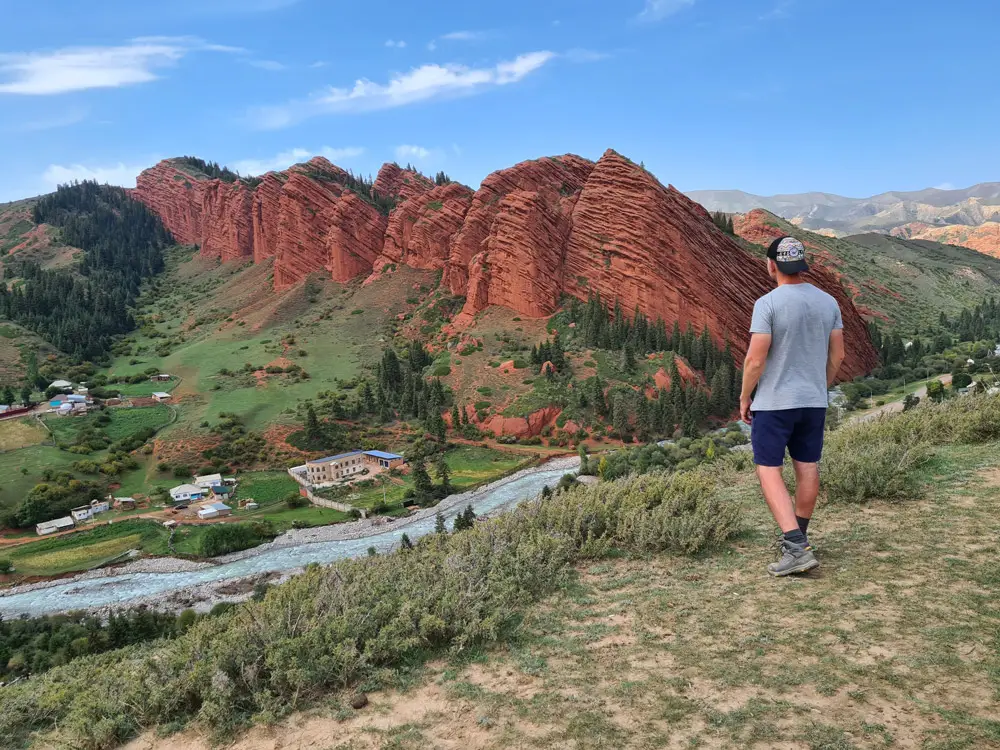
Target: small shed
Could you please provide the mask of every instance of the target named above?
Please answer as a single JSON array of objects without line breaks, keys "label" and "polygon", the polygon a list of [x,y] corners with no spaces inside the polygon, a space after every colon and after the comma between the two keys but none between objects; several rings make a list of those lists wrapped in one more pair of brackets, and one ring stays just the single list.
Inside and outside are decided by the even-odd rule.
[{"label": "small shed", "polygon": [[75,524],[72,517],[67,516],[36,524],[36,533],[41,536],[51,534],[59,531],[63,531],[74,528]]},{"label": "small shed", "polygon": [[232,508],[224,503],[218,502],[207,505],[198,511],[198,517],[201,519],[209,519],[228,516],[232,513]]},{"label": "small shed", "polygon": [[214,497],[221,500],[228,500],[234,491],[233,487],[225,485],[216,485],[212,487],[213,498]]},{"label": "small shed", "polygon": [[164,392],[155,392],[151,394],[153,399],[158,402],[162,402],[167,401],[171,399],[170,393]]},{"label": "small shed", "polygon": [[90,505],[86,505],[71,509],[71,516],[75,522],[81,522],[91,519],[93,511]]},{"label": "small shed", "polygon": [[72,383],[65,380],[60,379],[52,382],[47,388],[54,389],[63,390],[72,388]]},{"label": "small shed", "polygon": [[150,381],[157,382],[163,382],[170,381],[173,377],[170,375],[165,373],[161,373],[150,376]]}]

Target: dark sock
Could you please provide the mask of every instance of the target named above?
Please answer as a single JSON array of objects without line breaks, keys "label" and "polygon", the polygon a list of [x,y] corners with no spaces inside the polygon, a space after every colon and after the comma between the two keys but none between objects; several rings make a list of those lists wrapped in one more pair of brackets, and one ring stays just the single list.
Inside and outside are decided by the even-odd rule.
[{"label": "dark sock", "polygon": [[804,518],[796,515],[796,519],[800,530],[803,534],[808,534],[808,526],[811,519],[809,518]]},{"label": "dark sock", "polygon": [[804,546],[808,543],[805,533],[799,529],[794,530],[783,533],[783,538],[787,541],[797,545]]}]

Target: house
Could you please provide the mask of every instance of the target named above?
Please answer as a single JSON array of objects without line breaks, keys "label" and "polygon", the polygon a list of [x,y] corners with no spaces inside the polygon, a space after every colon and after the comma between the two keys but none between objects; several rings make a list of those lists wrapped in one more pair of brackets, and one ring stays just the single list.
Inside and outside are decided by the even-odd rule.
[{"label": "house", "polygon": [[234,492],[236,488],[226,485],[216,485],[211,488],[213,497],[219,500],[227,500]]},{"label": "house", "polygon": [[110,510],[110,503],[106,500],[93,500],[89,505],[81,506],[71,510],[71,515],[75,522],[82,522],[90,519],[100,513]]},{"label": "house", "polygon": [[63,390],[72,389],[72,383],[68,381],[60,379],[52,382],[47,388],[50,389]]},{"label": "house", "polygon": [[206,506],[198,511],[198,516],[201,520],[229,516],[232,512],[232,508],[224,503],[217,502]]},{"label": "house", "polygon": [[171,396],[168,392],[155,392],[151,394],[153,399],[158,402],[162,402],[170,400]]},{"label": "house", "polygon": [[402,465],[405,461],[404,457],[400,455],[376,450],[364,451],[364,463],[384,469],[388,469],[395,468]]},{"label": "house", "polygon": [[362,451],[356,450],[336,455],[310,461],[305,464],[309,483],[313,485],[332,482],[349,477],[365,469]]},{"label": "house", "polygon": [[128,510],[135,509],[137,505],[137,501],[133,498],[129,497],[117,497],[113,499],[114,507],[123,510]]},{"label": "house", "polygon": [[87,403],[87,396],[83,394],[71,394],[65,397],[65,401],[75,404],[78,403]]},{"label": "house", "polygon": [[59,531],[63,531],[74,528],[75,524],[71,517],[67,516],[36,524],[36,532],[39,536],[51,534]]},{"label": "house", "polygon": [[191,500],[201,500],[207,493],[206,489],[197,485],[187,484],[183,484],[168,490],[174,503],[193,501]]},{"label": "house", "polygon": [[215,474],[195,476],[194,480],[194,484],[205,489],[210,489],[215,486],[224,484],[221,474]]},{"label": "house", "polygon": [[48,402],[49,407],[53,409],[59,409],[63,403],[63,399],[60,397],[55,397]]},{"label": "house", "polygon": [[149,379],[153,382],[164,382],[169,381],[173,378],[170,374],[161,373],[160,374],[152,375]]}]

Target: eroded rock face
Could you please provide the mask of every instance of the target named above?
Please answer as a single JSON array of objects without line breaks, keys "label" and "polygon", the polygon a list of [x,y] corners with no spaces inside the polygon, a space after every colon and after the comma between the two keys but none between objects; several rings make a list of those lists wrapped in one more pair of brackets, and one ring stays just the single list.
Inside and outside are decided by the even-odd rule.
[{"label": "eroded rock face", "polygon": [[[518,202],[501,204],[505,197],[518,190],[524,194],[541,193],[547,205],[559,204],[559,197],[573,195],[580,190],[594,165],[590,161],[574,155],[567,155],[524,162],[488,176],[476,192],[462,227],[452,240],[448,265],[445,275],[445,282],[454,294],[463,294],[469,282],[469,265],[474,257],[485,249],[484,243],[490,237],[494,221],[504,210],[516,207]],[[523,237],[527,247],[535,241],[530,237]]]},{"label": "eroded rock face", "polygon": [[[388,216],[347,187],[347,173],[321,157],[264,177],[255,187],[193,177],[168,160],[140,174],[135,194],[157,212],[179,241],[200,244],[203,252],[226,259],[252,256],[256,262],[274,256],[274,285],[279,291],[318,271],[339,282],[376,275],[397,264],[443,271],[443,285],[467,300],[452,328],[460,330],[489,305],[501,305],[527,317],[545,317],[555,312],[563,293],[583,299],[596,292],[608,302],[680,325],[707,326],[718,342],[730,341],[738,357],[745,351],[753,302],[773,287],[764,263],[715,226],[705,210],[672,187],[664,187],[652,174],[611,150],[596,163],[571,155],[526,162],[488,176],[477,192],[457,183],[436,186],[425,177],[390,164],[381,168],[374,188],[383,196],[397,196],[396,206]],[[818,263],[811,280],[839,299],[848,337],[848,357],[841,375],[848,378],[866,372],[878,363],[864,323],[834,272]],[[763,221],[744,224],[754,241],[764,242],[768,229]]]},{"label": "eroded rock face", "polygon": [[422,269],[443,270],[448,261],[451,240],[462,226],[473,198],[473,191],[465,185],[450,183],[419,194],[399,204],[390,216],[381,255],[374,265],[377,272],[389,264],[403,264]]}]

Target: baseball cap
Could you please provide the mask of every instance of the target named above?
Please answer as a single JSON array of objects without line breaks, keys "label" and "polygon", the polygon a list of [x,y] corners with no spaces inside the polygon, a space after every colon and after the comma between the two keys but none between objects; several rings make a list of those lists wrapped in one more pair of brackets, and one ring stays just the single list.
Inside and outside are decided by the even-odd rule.
[{"label": "baseball cap", "polygon": [[794,274],[807,271],[809,267],[805,259],[805,249],[802,243],[794,237],[785,236],[775,239],[767,250],[767,257],[774,261],[779,271],[785,274]]}]

